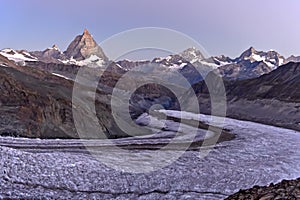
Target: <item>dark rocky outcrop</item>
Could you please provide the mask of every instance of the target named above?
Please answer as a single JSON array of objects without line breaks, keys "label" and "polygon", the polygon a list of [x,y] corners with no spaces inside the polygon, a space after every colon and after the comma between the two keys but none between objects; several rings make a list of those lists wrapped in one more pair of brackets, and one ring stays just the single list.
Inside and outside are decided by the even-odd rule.
[{"label": "dark rocky outcrop", "polygon": [[241,190],[238,192],[226,198],[226,200],[268,200],[281,199],[296,200],[300,199],[300,178],[299,178],[295,180],[284,180],[279,183],[275,184],[272,183],[268,186],[254,186],[253,188],[245,190]]}]

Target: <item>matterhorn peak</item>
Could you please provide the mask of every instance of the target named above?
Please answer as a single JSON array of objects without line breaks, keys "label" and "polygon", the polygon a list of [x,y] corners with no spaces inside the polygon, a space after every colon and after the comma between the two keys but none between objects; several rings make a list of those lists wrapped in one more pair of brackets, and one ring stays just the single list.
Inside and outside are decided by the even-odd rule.
[{"label": "matterhorn peak", "polygon": [[84,35],[90,35],[89,31],[85,28],[83,34]]},{"label": "matterhorn peak", "polygon": [[82,36],[84,38],[89,37],[87,38],[92,38],[92,36],[86,28],[85,28],[83,33]]},{"label": "matterhorn peak", "polygon": [[88,58],[92,56],[96,56],[101,59],[105,61],[109,60],[108,59],[101,48],[96,42],[93,38],[92,36],[87,29],[84,29],[83,35],[79,35],[73,40],[64,53],[68,58],[73,58],[78,61],[87,59]]}]

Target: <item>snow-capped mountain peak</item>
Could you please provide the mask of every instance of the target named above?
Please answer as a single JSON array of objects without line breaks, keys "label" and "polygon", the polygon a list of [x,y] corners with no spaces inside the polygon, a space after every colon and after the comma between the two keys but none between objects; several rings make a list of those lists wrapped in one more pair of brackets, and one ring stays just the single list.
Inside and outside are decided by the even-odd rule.
[{"label": "snow-capped mountain peak", "polygon": [[257,62],[262,62],[274,69],[275,69],[279,66],[285,63],[285,58],[277,52],[273,50],[268,51],[266,52],[262,51],[258,51],[252,47],[250,47],[250,48],[241,54],[241,56],[235,59],[235,62],[240,63],[238,62],[249,61],[252,63]]},{"label": "snow-capped mountain peak", "polygon": [[189,61],[190,63],[194,63],[194,62],[203,60],[204,58],[204,57],[200,50],[196,49],[195,47],[190,47],[192,48],[189,48],[178,54],[181,56],[185,59]]}]

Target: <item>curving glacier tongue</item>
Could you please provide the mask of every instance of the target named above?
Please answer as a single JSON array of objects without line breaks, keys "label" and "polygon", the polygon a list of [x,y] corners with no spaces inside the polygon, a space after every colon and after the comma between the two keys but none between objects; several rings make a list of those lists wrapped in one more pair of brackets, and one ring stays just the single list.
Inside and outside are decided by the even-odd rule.
[{"label": "curving glacier tongue", "polygon": [[[289,179],[300,177],[300,133],[295,131],[251,122],[226,118],[224,127],[236,135],[233,140],[222,142],[216,145],[209,155],[202,159],[199,158],[199,151],[191,150],[186,152],[177,160],[168,166],[156,171],[149,173],[133,174],[114,170],[101,163],[85,150],[82,143],[98,146],[103,146],[107,145],[105,141],[61,140],[46,140],[3,137],[0,138],[1,170],[1,183],[0,198],[32,198],[59,199],[64,198],[77,199],[81,198],[94,199],[162,199],[222,199],[232,193],[236,192],[242,188],[248,188],[254,185],[264,185],[284,179]],[[154,139],[134,138],[119,139],[115,140],[119,145],[139,144],[140,147],[147,144],[154,146],[161,141],[165,143],[167,134],[166,132]],[[186,113],[179,113],[175,111],[160,111],[174,117],[179,115],[184,118],[205,121],[210,121],[209,116]],[[137,148],[132,153],[131,159],[138,160],[139,153],[153,153],[153,150],[145,148]],[[112,152],[107,156],[112,156],[112,159],[121,159],[121,156]],[[140,159],[140,166],[143,167],[143,161]],[[182,130],[183,134],[188,134],[189,128],[186,132]],[[168,124],[175,125],[176,121]],[[177,151],[171,149],[165,151]]]}]

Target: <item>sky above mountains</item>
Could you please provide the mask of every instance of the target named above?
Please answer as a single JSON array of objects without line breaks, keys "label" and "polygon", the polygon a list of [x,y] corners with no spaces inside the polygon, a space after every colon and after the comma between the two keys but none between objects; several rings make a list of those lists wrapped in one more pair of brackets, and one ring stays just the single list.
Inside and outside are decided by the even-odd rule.
[{"label": "sky above mountains", "polygon": [[117,33],[133,28],[146,27],[160,27],[173,29],[188,35],[193,38],[203,46],[210,55],[218,55],[223,54],[236,57],[244,50],[251,46],[261,50],[275,49],[285,56],[293,55],[300,55],[300,27],[299,23],[300,15],[300,1],[296,0],[277,1],[267,0],[254,0],[250,1],[230,0],[223,1],[217,0],[195,0],[185,1],[173,0],[151,1],[129,0],[125,1],[111,0],[107,1],[101,0],[96,1],[88,0],[83,1],[75,0],[54,0],[50,1],[30,0],[21,1],[15,0],[0,0],[0,20],[1,26],[0,49],[8,47],[16,49],[41,50],[56,44],[64,51],[71,41],[86,28],[91,32],[98,43]]}]

